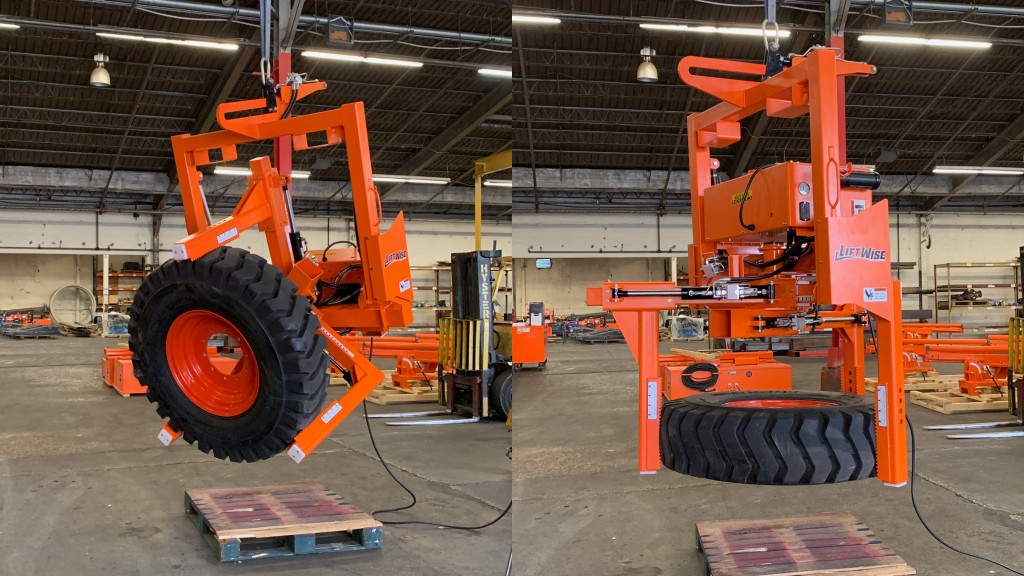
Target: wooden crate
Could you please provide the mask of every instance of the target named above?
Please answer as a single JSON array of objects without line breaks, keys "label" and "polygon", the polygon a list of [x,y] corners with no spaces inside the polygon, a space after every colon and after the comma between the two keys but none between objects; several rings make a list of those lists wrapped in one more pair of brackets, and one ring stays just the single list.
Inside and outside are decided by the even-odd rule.
[{"label": "wooden crate", "polygon": [[712,522],[697,523],[697,541],[708,576],[789,576],[812,575],[856,576],[904,576],[917,574],[915,570],[907,565],[903,559],[881,543],[875,534],[849,513],[828,513],[816,515],[769,520]]},{"label": "wooden crate", "polygon": [[955,391],[939,392],[910,392],[910,402],[941,413],[950,414],[1001,411],[1008,411],[1008,398],[1005,387],[1001,387],[1003,394],[981,394],[977,396],[972,396]]},{"label": "wooden crate", "polygon": [[185,511],[222,562],[250,560],[259,558],[360,550],[381,548],[382,542],[382,524],[367,514],[344,502],[335,493],[325,490],[319,483],[292,483],[264,487],[203,490],[188,490],[185,494]]},{"label": "wooden crate", "polygon": [[[939,392],[958,389],[960,376],[958,375],[939,375],[936,371],[925,375],[908,375],[904,383],[904,391],[909,392],[914,391]],[[869,377],[865,379],[865,391],[874,393],[877,379]]]}]

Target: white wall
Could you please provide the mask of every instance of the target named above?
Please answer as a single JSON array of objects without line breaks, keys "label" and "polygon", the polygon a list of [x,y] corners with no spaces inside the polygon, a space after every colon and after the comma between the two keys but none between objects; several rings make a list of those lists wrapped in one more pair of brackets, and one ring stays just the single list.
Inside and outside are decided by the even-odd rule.
[{"label": "white wall", "polygon": [[[89,255],[79,255],[77,268],[72,252],[111,252],[117,254],[111,261],[116,269],[124,259],[152,259],[152,219],[151,215],[111,214],[97,215],[85,212],[0,210],[0,267],[6,273],[0,276],[0,309],[39,306],[48,302],[53,291],[62,286],[76,283],[92,288],[93,258]],[[411,264],[421,266],[449,260],[452,252],[474,251],[474,226],[472,222],[416,220],[406,221],[407,237]],[[298,223],[311,251],[320,251],[331,241],[351,238],[351,224],[344,218],[298,218]],[[172,243],[186,236],[183,216],[166,216],[160,232],[159,261],[170,259]],[[511,249],[512,225],[484,221],[483,226],[483,246],[489,249],[496,240],[498,248],[507,251]],[[267,256],[266,245],[261,234],[253,229],[231,244]]]},{"label": "white wall", "polygon": [[[475,248],[473,222],[417,220],[406,221],[406,231],[411,265],[432,265],[439,261],[449,261],[451,253],[471,251]],[[320,251],[333,241],[354,239],[354,231],[348,218],[307,218],[299,217],[296,222],[307,242],[309,250],[315,253]],[[161,260],[170,258],[173,243],[187,235],[182,217],[165,218],[161,231]],[[507,251],[511,248],[512,230],[510,225],[484,222],[482,229],[483,247],[488,250],[496,240],[499,249]],[[249,230],[231,244],[268,257],[266,244],[261,234],[255,230]]]},{"label": "white wall", "polygon": [[515,260],[515,286],[517,315],[522,317],[529,302],[543,302],[546,308],[553,308],[557,314],[587,313],[597,311],[585,304],[587,286],[597,286],[606,281],[659,281],[665,279],[665,260],[661,258],[620,257],[616,258],[555,258],[550,269],[537,269],[533,257]]},{"label": "white wall", "polygon": [[[571,308],[577,293],[583,302],[583,278],[592,285],[608,279],[609,273],[623,279],[623,272],[632,269],[626,261],[650,258],[684,257],[692,236],[689,215],[670,214],[657,219],[656,215],[633,214],[540,214],[520,213],[513,218],[512,256],[523,260],[517,267],[522,273],[524,294],[516,296],[519,302],[543,300],[564,303],[562,307]],[[914,263],[917,268],[896,273],[904,286],[935,287],[933,265],[951,262],[1006,262],[1017,258],[1020,246],[1024,245],[1024,218],[1004,215],[938,214],[931,217],[930,225],[924,217],[910,214],[891,215],[890,237],[893,261]],[[566,276],[549,274],[558,284],[557,288],[543,288],[533,267],[535,258],[555,258],[555,269],[560,266],[581,272]],[[975,282],[1013,282],[1005,272],[989,275],[977,274],[970,278]],[[904,305],[906,309],[918,308],[917,296],[906,296]],[[590,269],[578,259],[597,259]],[[934,305],[928,296],[923,303],[926,310]],[[930,231],[931,247],[921,240]],[[661,279],[661,265],[654,265],[658,275],[655,279]],[[641,272],[631,279],[648,280]],[[992,296],[1000,297],[1008,293],[993,291]],[[572,294],[568,300],[557,294]],[[616,258],[624,263],[617,264],[611,260]],[[660,253],[658,227],[660,219]]]},{"label": "white wall", "polygon": [[93,261],[91,256],[18,254],[0,254],[0,270],[4,270],[0,277],[0,310],[37,307],[48,305],[52,294],[58,289],[69,284],[79,284],[91,289],[93,270]]}]

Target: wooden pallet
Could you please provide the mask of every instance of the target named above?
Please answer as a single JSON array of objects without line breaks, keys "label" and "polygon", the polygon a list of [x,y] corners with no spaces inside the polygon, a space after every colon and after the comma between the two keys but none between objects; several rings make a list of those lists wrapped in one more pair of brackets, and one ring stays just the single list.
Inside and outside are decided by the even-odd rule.
[{"label": "wooden pallet", "polygon": [[[904,382],[904,390],[907,392],[915,391],[932,392],[940,392],[958,389],[960,376],[958,375],[940,375],[937,373],[929,373],[928,375],[922,376],[916,376],[908,375]],[[865,378],[865,391],[874,393],[877,382],[877,378],[870,378]]]},{"label": "wooden pallet", "polygon": [[905,576],[917,574],[903,559],[881,543],[877,536],[849,513],[829,513],[816,515],[769,520],[752,521],[702,522],[697,524],[697,543],[702,555],[706,576],[790,576],[813,575],[856,576]]},{"label": "wooden pallet", "polygon": [[910,402],[917,405],[945,414],[1003,411],[1008,411],[1008,398],[1005,387],[1002,387],[1003,394],[981,394],[977,396],[972,396],[955,391],[939,392],[910,392]]},{"label": "wooden pallet", "polygon": [[425,385],[421,386],[413,386],[410,388],[400,388],[392,385],[382,384],[372,391],[366,400],[372,403],[382,405],[386,405],[412,403],[435,403],[439,402],[438,390],[436,386]]},{"label": "wooden pallet", "polygon": [[375,549],[382,546],[382,524],[367,514],[344,502],[335,493],[325,490],[319,483],[292,483],[253,488],[189,490],[185,492],[185,511],[222,562],[250,560],[268,557]]}]

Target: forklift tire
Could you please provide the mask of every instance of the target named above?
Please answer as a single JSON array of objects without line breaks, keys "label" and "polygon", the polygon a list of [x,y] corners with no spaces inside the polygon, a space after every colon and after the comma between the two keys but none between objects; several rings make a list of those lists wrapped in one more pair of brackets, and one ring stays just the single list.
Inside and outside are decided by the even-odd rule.
[{"label": "forklift tire", "polygon": [[[325,401],[328,381],[325,339],[319,332],[320,324],[307,298],[298,294],[296,285],[265,259],[238,248],[222,247],[194,261],[168,261],[147,276],[137,292],[130,312],[129,341],[136,378],[147,387],[147,397],[174,430],[181,431],[186,441],[222,460],[256,462],[286,450],[296,436],[319,412]],[[238,343],[229,350],[209,348],[210,339],[223,337]],[[220,352],[238,354],[237,360]]]},{"label": "forklift tire", "polygon": [[512,394],[513,372],[510,368],[496,369],[494,378],[491,382],[489,404],[491,413],[494,418],[502,420],[506,419],[512,408]]},{"label": "forklift tire", "polygon": [[660,425],[660,442],[662,461],[666,467],[683,474],[727,482],[764,485],[799,485],[836,483],[876,476],[874,408],[869,400],[861,396],[822,392],[760,391],[697,394],[664,404]]}]

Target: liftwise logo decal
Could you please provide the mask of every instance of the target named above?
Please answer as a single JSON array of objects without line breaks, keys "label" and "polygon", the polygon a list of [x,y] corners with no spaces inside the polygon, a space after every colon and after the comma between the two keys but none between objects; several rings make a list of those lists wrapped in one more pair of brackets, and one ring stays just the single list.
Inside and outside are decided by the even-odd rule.
[{"label": "liftwise logo decal", "polygon": [[401,250],[386,255],[385,260],[384,266],[387,267],[396,262],[408,259],[407,258],[407,251]]},{"label": "liftwise logo decal", "polygon": [[835,254],[834,261],[853,260],[863,260],[877,262],[885,261],[887,253],[887,251],[870,247],[841,245]]}]

